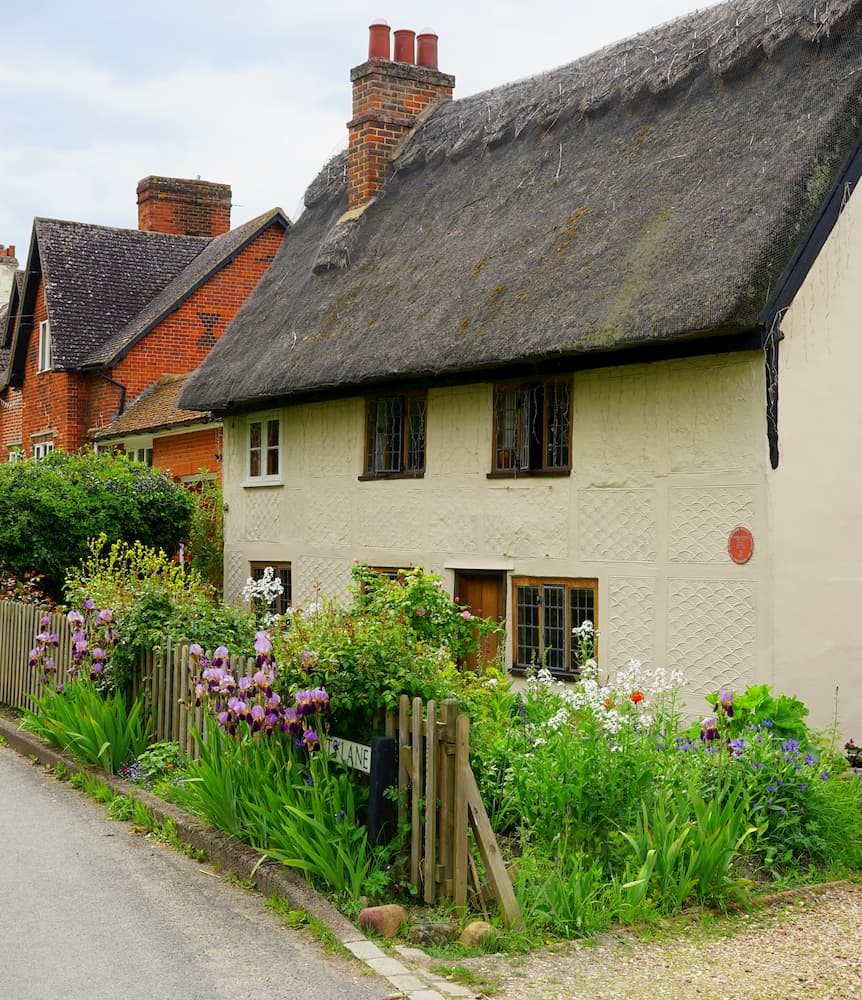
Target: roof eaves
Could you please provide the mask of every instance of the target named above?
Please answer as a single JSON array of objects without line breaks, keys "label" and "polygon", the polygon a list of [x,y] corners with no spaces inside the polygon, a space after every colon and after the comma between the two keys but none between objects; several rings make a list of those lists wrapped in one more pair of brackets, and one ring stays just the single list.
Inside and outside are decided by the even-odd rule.
[{"label": "roof eaves", "polygon": [[[274,223],[281,223],[287,233],[291,224],[290,220],[280,208],[275,208],[254,220],[258,223],[241,241],[224,254],[219,256],[207,270],[186,286],[182,288],[184,274],[195,267],[196,260],[191,262],[172,283],[182,287],[175,298],[123,343],[122,347],[110,355],[96,355],[80,366],[82,370],[112,366],[120,362],[137,343],[176,310],[219,271],[225,267],[253,242],[262,232]],[[134,327],[134,318],[127,326]],[[222,238],[231,235],[227,233]]]},{"label": "roof eaves", "polygon": [[41,257],[38,246],[37,223],[41,220],[34,220],[23,285],[20,292],[19,307],[14,320],[14,325],[10,326],[9,359],[4,381],[1,387],[11,386],[20,389],[24,378],[23,355],[26,351],[27,338],[22,336],[22,328],[32,323],[35,307],[35,299],[39,281],[43,277]]},{"label": "roof eaves", "polygon": [[855,148],[848,156],[831,189],[824,199],[805,236],[801,239],[777,285],[775,291],[765,306],[761,314],[765,338],[769,336],[799,290],[837,222],[846,204],[862,176],[862,134]]}]

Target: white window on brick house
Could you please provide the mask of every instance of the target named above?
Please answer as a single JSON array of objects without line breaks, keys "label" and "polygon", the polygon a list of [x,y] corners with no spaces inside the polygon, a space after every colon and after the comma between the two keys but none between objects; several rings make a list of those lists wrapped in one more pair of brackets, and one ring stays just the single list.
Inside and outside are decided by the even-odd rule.
[{"label": "white window on brick house", "polygon": [[39,323],[39,341],[38,372],[43,372],[51,370],[53,366],[53,352],[52,337],[48,320]]},{"label": "white window on brick house", "polygon": [[34,443],[33,448],[33,457],[37,459],[43,458],[54,450],[54,440],[45,440]]},{"label": "white window on brick house", "polygon": [[19,445],[10,446],[8,452],[8,461],[13,463],[22,461],[24,457],[23,451],[23,447]]}]

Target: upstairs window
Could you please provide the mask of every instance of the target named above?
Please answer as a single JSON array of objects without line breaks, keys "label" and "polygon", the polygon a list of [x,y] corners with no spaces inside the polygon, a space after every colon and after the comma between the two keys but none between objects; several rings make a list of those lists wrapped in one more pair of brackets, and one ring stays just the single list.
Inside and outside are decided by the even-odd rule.
[{"label": "upstairs window", "polygon": [[33,444],[33,457],[37,459],[43,458],[54,450],[54,444],[53,439],[39,442]]},{"label": "upstairs window", "polygon": [[257,481],[278,480],[280,475],[280,419],[275,416],[265,419],[250,421],[248,425],[248,479]]},{"label": "upstairs window", "polygon": [[597,580],[513,578],[515,612],[514,665],[515,669],[546,668],[554,674],[577,676],[583,664],[578,661],[577,643],[572,634],[572,630],[579,627],[588,619],[596,629],[597,597]]},{"label": "upstairs window", "polygon": [[51,370],[53,366],[53,352],[52,339],[49,322],[46,320],[39,323],[39,343],[38,372],[43,372]]},{"label": "upstairs window", "polygon": [[425,466],[426,393],[422,392],[376,397],[368,400],[366,410],[366,453],[364,478],[373,478],[422,476]]},{"label": "upstairs window", "polygon": [[542,381],[528,381],[495,386],[494,399],[494,450],[492,474],[514,475],[533,473],[565,473],[571,470],[571,380],[554,379]]}]

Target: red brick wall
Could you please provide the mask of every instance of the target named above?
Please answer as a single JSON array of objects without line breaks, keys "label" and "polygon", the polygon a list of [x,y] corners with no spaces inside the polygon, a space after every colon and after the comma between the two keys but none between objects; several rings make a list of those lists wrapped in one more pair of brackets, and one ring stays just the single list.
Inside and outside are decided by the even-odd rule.
[{"label": "red brick wall", "polygon": [[55,448],[71,451],[76,450],[84,443],[84,430],[86,419],[86,380],[77,373],[61,371],[38,372],[39,323],[48,318],[45,306],[44,288],[40,279],[34,311],[34,320],[29,339],[25,364],[25,373],[21,393],[22,406],[21,433],[25,457],[32,456],[34,441],[53,440]]},{"label": "red brick wall", "polygon": [[230,230],[231,190],[229,185],[196,180],[150,176],[140,181],[137,188],[139,219],[139,230],[193,236],[214,237]]},{"label": "red brick wall", "polygon": [[[171,314],[134,346],[108,374],[127,387],[127,403],[164,374],[180,374],[194,370],[204,359],[250,293],[256,286],[272,261],[283,239],[284,231],[280,225],[274,224],[208,282],[189,297],[180,308]],[[97,405],[90,404],[90,428],[96,428],[109,423],[116,411],[116,390],[105,386],[94,395]],[[105,405],[106,398],[113,402],[113,410]]]},{"label": "red brick wall", "polygon": [[22,395],[20,391],[10,387],[0,394],[0,448],[0,461],[5,461],[9,455],[9,445],[18,444],[22,442],[22,416],[23,412]]},{"label": "red brick wall", "polygon": [[216,459],[216,455],[221,456],[222,440],[221,425],[182,434],[175,434],[163,437],[155,437],[153,443],[153,465],[177,478],[197,474],[202,468],[217,475],[221,482],[221,459]]},{"label": "red brick wall", "polygon": [[431,68],[379,59],[372,59],[351,71],[353,86],[353,119],[349,122],[348,173],[348,209],[357,207],[372,199],[384,182],[388,165],[399,142],[425,108],[442,100],[451,100],[455,78]]}]

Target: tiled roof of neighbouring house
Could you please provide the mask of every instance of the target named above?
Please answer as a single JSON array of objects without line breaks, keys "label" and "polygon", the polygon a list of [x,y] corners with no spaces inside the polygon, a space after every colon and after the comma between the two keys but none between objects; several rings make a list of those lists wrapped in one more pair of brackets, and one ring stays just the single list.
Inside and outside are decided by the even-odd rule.
[{"label": "tiled roof of neighbouring house", "polygon": [[670,342],[758,331],[763,311],[850,155],[859,148],[862,101],[862,0],[737,0],[686,16],[547,73],[436,107],[403,144],[380,194],[357,219],[338,225],[346,208],[344,154],[327,164],[306,195],[307,211],[290,230],[271,269],[189,383],[182,405],[217,410],[381,383],[497,370],[517,364],[540,364],[639,347],[649,351]]},{"label": "tiled roof of neighbouring house", "polygon": [[94,436],[98,440],[146,432],[151,432],[200,422],[207,416],[199,411],[184,410],[177,404],[186,381],[187,375],[164,375],[140,394],[112,423],[99,431]]}]

